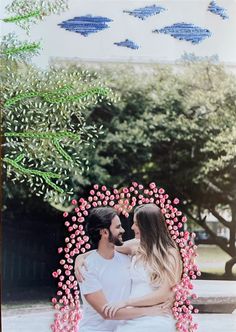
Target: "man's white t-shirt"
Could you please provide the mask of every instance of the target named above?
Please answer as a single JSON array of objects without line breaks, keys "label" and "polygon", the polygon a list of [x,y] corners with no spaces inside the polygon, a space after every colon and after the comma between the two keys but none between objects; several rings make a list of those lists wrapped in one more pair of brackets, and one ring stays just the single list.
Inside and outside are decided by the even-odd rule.
[{"label": "man's white t-shirt", "polygon": [[88,304],[83,295],[90,294],[102,290],[106,298],[108,303],[113,302],[119,302],[128,299],[130,294],[131,288],[130,266],[131,260],[129,256],[119,253],[115,251],[113,259],[104,259],[97,251],[93,251],[86,259],[87,271],[83,269],[83,273],[85,280],[79,284],[83,302],[83,317],[79,325],[79,332],[96,331],[113,331],[121,321],[117,320],[105,320]]}]

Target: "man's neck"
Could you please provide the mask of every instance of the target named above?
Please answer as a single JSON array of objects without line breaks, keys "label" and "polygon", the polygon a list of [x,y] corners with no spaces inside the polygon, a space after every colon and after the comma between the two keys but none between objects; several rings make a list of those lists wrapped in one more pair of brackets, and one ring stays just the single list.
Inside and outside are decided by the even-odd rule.
[{"label": "man's neck", "polygon": [[100,240],[97,251],[103,258],[108,259],[112,259],[114,256],[115,251],[115,247],[114,244],[101,241]]}]

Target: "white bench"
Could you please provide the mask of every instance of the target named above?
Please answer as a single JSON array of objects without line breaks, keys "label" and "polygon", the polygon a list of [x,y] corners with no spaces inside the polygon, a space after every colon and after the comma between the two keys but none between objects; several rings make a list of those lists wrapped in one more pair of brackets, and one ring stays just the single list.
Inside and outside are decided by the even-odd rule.
[{"label": "white bench", "polygon": [[235,332],[236,330],[236,315],[234,314],[196,314],[198,315],[193,315],[194,322],[198,323],[199,325],[197,332]]},{"label": "white bench", "polygon": [[194,292],[198,295],[198,299],[194,300],[193,303],[195,305],[199,308],[200,312],[215,313],[233,313],[236,309],[236,281],[214,280],[195,280],[193,282],[194,288]]}]

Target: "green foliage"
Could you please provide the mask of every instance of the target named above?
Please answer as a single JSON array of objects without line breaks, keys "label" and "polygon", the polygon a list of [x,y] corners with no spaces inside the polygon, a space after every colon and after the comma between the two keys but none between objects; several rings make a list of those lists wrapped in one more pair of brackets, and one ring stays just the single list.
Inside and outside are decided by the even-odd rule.
[{"label": "green foliage", "polygon": [[96,181],[101,182],[105,179],[113,185],[126,185],[131,179],[144,182],[155,181],[165,186],[169,191],[183,199],[191,206],[195,204],[206,207],[229,203],[229,195],[234,201],[236,197],[235,187],[236,179],[236,172],[235,168],[236,154],[235,147],[236,129],[235,125],[236,121],[235,103],[236,99],[236,77],[226,72],[221,65],[213,64],[206,62],[202,62],[182,64],[181,69],[175,72],[169,67],[153,66],[149,68],[141,67],[141,69],[119,67],[101,70],[102,74],[120,97],[120,101],[116,105],[108,106],[104,105],[101,109],[95,108],[91,117],[98,123],[104,122],[105,134],[91,162],[93,163],[92,176],[88,174],[92,182]]},{"label": "green foliage", "polygon": [[[75,153],[89,161],[90,168],[88,172],[84,166],[84,173],[70,173],[70,184],[76,193],[96,182],[105,183],[112,186],[121,186],[129,184],[131,180],[147,183],[153,181],[164,186],[169,192],[183,200],[195,212],[194,206],[200,206],[204,209],[232,204],[236,196],[235,188],[236,178],[235,164],[236,158],[235,143],[236,133],[235,122],[236,78],[225,70],[222,66],[204,61],[200,62],[183,64],[175,71],[169,66],[127,66],[121,65],[101,67],[99,74],[118,98],[110,103],[105,99],[96,104],[96,96],[90,96],[93,101],[85,99],[81,101],[56,102],[57,97],[80,96],[86,91],[92,91],[93,87],[103,87],[104,83],[97,84],[98,80],[97,75],[92,68],[86,73],[74,66],[68,68],[63,71],[55,69],[39,78],[37,73],[23,79],[12,77],[12,84],[19,87],[18,92],[10,93],[12,86],[3,85],[8,91],[8,98],[4,101],[11,104],[8,120],[13,113],[15,120],[7,125],[7,130],[12,133],[16,124],[19,132],[23,129],[42,133],[48,126],[54,132],[71,131],[68,127],[71,118],[79,119],[83,111],[82,122],[86,120],[87,126],[103,127],[104,134],[96,138],[96,149],[92,151],[84,142],[83,146],[75,145],[73,151],[69,151],[69,138],[62,139],[64,151],[71,157]],[[65,167],[60,151],[52,139],[44,142],[35,138],[34,143],[42,144],[44,158],[53,158],[59,158]],[[31,126],[23,122],[22,115],[27,113]],[[23,93],[32,93],[32,98],[24,99]],[[31,143],[32,139],[24,138],[24,142]],[[23,106],[14,104],[17,99]],[[19,154],[13,154],[12,159],[16,158]],[[54,103],[50,103],[49,98],[54,99]],[[36,91],[40,92],[38,96],[34,96]],[[76,81],[71,84],[71,77]],[[33,125],[36,119],[37,128]],[[14,140],[22,141],[15,136]],[[73,125],[79,124],[77,119]],[[74,88],[77,92],[71,93]],[[91,87],[90,82],[95,83]]]}]

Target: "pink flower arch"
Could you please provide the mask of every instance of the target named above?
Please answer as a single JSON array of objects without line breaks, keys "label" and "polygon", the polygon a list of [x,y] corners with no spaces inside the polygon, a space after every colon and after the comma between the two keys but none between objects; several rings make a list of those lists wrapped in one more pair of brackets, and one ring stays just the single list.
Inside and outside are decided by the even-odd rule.
[{"label": "pink flower arch", "polygon": [[120,189],[109,190],[105,185],[100,186],[96,184],[93,186],[87,199],[81,198],[77,201],[73,198],[72,203],[75,207],[73,216],[71,216],[65,211],[63,215],[66,220],[65,225],[68,230],[68,235],[65,239],[65,246],[58,248],[58,253],[61,257],[60,262],[60,267],[52,273],[53,277],[58,279],[58,289],[55,296],[51,301],[56,311],[51,329],[54,332],[77,332],[79,322],[82,317],[82,312],[80,306],[78,284],[73,272],[75,258],[78,254],[83,253],[90,249],[89,238],[85,233],[84,228],[85,219],[88,215],[88,211],[93,207],[106,206],[112,207],[127,218],[135,206],[149,203],[153,203],[160,207],[165,219],[170,234],[177,244],[180,252],[183,263],[183,271],[180,283],[173,288],[175,295],[174,305],[172,309],[173,315],[176,320],[176,327],[178,331],[185,332],[192,332],[197,330],[198,326],[193,320],[192,313],[198,313],[198,309],[193,307],[191,300],[198,297],[193,291],[193,285],[191,281],[201,275],[197,265],[195,263],[196,251],[197,247],[194,243],[195,234],[187,231],[183,231],[183,224],[187,222],[187,219],[177,207],[179,203],[179,198],[174,198],[172,202],[163,188],[158,188],[154,182],[150,183],[147,188],[137,182],[133,182],[131,186]]}]

